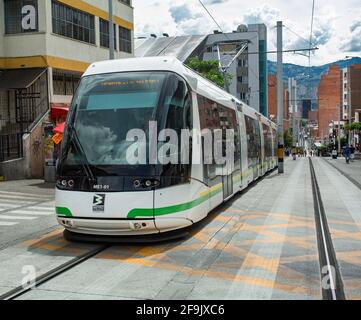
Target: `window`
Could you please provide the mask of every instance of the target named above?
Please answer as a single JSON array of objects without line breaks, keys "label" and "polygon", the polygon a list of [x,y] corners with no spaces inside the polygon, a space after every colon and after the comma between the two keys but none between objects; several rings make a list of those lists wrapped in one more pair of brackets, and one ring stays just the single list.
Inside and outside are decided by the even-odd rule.
[{"label": "window", "polygon": [[5,34],[14,34],[19,33],[34,32],[38,31],[38,11],[37,0],[4,0]]},{"label": "window", "polygon": [[264,140],[265,156],[266,160],[268,160],[273,156],[272,151],[272,142],[273,144],[272,137],[272,132],[271,127],[265,124],[262,124],[263,130]]},{"label": "window", "polygon": [[[198,96],[199,113],[201,130],[207,129],[212,131],[212,139],[214,142],[214,130],[221,129],[222,131],[222,147],[225,148],[226,144],[226,129],[234,129],[234,134],[235,152],[234,156],[235,166],[234,165],[235,170],[239,170],[241,165],[240,160],[240,149],[241,151],[240,139],[236,115],[235,111],[226,107],[222,106],[211,100],[201,96]],[[205,183],[211,186],[215,185],[221,181],[217,168],[222,168],[222,165],[217,165],[212,158],[212,164],[206,164],[205,159],[204,159],[204,173]],[[214,156],[214,145],[212,142],[212,153]],[[203,151],[206,146],[203,138],[203,140]]]},{"label": "window", "polygon": [[238,82],[242,84],[248,84],[248,76],[241,76],[237,77]]},{"label": "window", "polygon": [[245,116],[246,128],[247,137],[248,153],[248,160],[251,167],[256,168],[260,161],[261,154],[260,153],[261,142],[259,121],[248,116]]},{"label": "window", "polygon": [[240,94],[240,98],[243,102],[244,101],[247,99],[246,94],[245,92],[241,92]]},{"label": "window", "polygon": [[53,73],[53,90],[55,95],[72,95],[76,92],[75,91],[78,86],[80,79],[80,75],[71,74],[67,74],[63,72],[54,70]]},{"label": "window", "polygon": [[[100,46],[107,48],[109,48],[109,21],[99,18],[99,23],[100,41]],[[117,47],[116,44],[116,26],[117,25],[113,24],[114,30],[114,47],[115,51]]]},{"label": "window", "polygon": [[130,0],[120,0],[120,2],[130,6],[131,4],[130,5]]},{"label": "window", "polygon": [[238,62],[238,66],[241,67],[248,67],[248,60],[244,59],[240,59]]},{"label": "window", "polygon": [[53,0],[52,3],[52,14],[53,32],[60,35],[93,44],[95,44],[95,29],[94,16],[84,12],[64,5],[58,2]]},{"label": "window", "polygon": [[120,26],[119,29],[119,50],[122,52],[132,53],[131,32],[131,30],[125,28]]}]

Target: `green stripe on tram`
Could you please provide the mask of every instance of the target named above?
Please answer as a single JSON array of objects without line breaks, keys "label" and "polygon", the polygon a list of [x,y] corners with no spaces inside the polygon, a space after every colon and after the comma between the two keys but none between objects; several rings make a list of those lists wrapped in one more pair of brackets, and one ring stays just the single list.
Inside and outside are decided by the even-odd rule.
[{"label": "green stripe on tram", "polygon": [[72,212],[71,213],[70,209],[63,207],[56,207],[56,214],[60,216],[71,217],[73,217]]},{"label": "green stripe on tram", "polygon": [[207,200],[209,198],[210,198],[223,191],[223,190],[224,189],[220,188],[216,190],[215,190],[210,193],[200,197],[190,202],[185,203],[177,205],[159,208],[151,209],[134,209],[129,212],[127,216],[128,218],[145,217],[150,217],[154,215],[155,216],[161,216],[175,213],[185,211],[193,208],[201,204]]}]

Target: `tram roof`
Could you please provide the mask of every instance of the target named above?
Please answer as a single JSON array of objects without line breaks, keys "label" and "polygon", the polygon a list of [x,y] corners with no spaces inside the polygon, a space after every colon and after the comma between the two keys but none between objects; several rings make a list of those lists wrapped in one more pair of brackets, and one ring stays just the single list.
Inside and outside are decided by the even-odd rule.
[{"label": "tram roof", "polygon": [[242,111],[247,114],[254,117],[259,117],[265,121],[271,121],[250,107],[212,82],[208,80],[182,63],[181,61],[174,57],[163,57],[153,57],[131,58],[96,62],[90,65],[83,76],[120,72],[143,71],[168,71],[173,72],[183,77],[188,83],[194,91],[203,96],[230,108],[235,109],[237,108],[237,104],[242,107]]}]

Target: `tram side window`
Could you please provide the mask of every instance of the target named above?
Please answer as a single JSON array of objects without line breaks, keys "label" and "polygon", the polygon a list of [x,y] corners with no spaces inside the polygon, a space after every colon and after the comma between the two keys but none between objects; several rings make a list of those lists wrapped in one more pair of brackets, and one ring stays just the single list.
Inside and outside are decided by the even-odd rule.
[{"label": "tram side window", "polygon": [[272,157],[272,149],[273,143],[272,139],[271,128],[265,124],[263,124],[263,131],[264,139],[265,157],[267,158]]},{"label": "tram side window", "polygon": [[255,120],[249,117],[250,116],[245,116],[246,128],[247,139],[248,153],[248,158],[249,162],[253,167],[254,161],[254,160],[257,156],[257,149],[256,151],[257,146],[256,144],[255,127],[253,123]]},{"label": "tram side window", "polygon": [[218,108],[219,112],[220,122],[221,129],[223,129],[223,146],[225,149],[226,145],[226,130],[229,129],[233,129],[234,131],[234,147],[235,145],[234,154],[234,158],[235,170],[240,170],[241,150],[240,137],[239,130],[237,122],[236,113],[234,110],[227,108],[219,104]]},{"label": "tram side window", "polygon": [[[165,128],[170,128],[176,131],[180,135],[182,129],[191,129],[192,125],[191,122],[191,101],[189,92],[186,85],[184,81],[180,79],[169,79],[169,84],[164,104],[166,109],[168,109],[167,115],[166,124]],[[169,77],[176,77],[174,74]]]},{"label": "tram side window", "polygon": [[[218,108],[218,104],[202,96],[198,96],[199,113],[200,119],[201,130],[206,129],[211,130],[212,134],[215,129],[221,129]],[[205,181],[208,185],[212,185],[216,183],[215,180],[217,176],[216,170],[217,166],[212,158],[212,164],[204,164],[204,175]],[[204,136],[202,139],[203,156],[204,158],[205,143]],[[214,155],[214,146],[212,142],[212,155]],[[213,133],[211,137],[213,138]],[[205,159],[202,160],[205,162]]]},{"label": "tram side window", "polygon": [[261,141],[260,128],[260,124],[258,120],[253,120],[254,129],[255,133],[255,146],[256,144],[255,153],[255,158],[257,158],[256,161],[258,160],[261,161]]},{"label": "tram side window", "polygon": [[[192,129],[191,104],[191,99],[189,91],[186,84],[182,79],[172,73],[167,80],[168,84],[167,85],[164,103],[160,111],[161,115],[159,125],[159,130],[166,129],[172,129],[177,133],[178,139],[178,165],[167,165],[162,168],[162,175],[167,176],[173,176],[190,177],[190,166],[186,164],[182,164],[181,153],[181,133],[183,129]],[[189,164],[193,162],[190,158]],[[189,156],[191,157],[191,151]]]}]

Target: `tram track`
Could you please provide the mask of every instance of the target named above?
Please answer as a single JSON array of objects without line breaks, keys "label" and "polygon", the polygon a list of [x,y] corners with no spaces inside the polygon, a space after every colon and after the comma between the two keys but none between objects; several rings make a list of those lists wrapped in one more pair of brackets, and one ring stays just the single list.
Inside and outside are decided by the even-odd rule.
[{"label": "tram track", "polygon": [[331,234],[328,225],[327,219],[317,178],[311,158],[309,158],[309,163],[311,175],[311,180],[313,197],[316,228],[318,248],[319,255],[320,271],[321,278],[322,296],[324,300],[346,300],[340,271],[336,256],[335,250],[333,246]]},{"label": "tram track", "polygon": [[77,257],[75,257],[69,261],[37,277],[29,284],[19,286],[15,288],[0,296],[0,300],[13,300],[22,296],[30,291],[35,289],[47,282],[77,266],[78,265],[94,257],[110,247],[110,245],[103,245],[89,251]]}]

